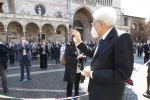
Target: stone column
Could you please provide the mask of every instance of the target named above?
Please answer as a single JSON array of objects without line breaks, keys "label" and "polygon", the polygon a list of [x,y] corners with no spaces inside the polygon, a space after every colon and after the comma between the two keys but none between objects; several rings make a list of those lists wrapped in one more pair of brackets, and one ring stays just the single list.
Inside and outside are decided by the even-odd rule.
[{"label": "stone column", "polygon": [[8,43],[8,33],[7,29],[5,29],[6,39],[6,43]]},{"label": "stone column", "polygon": [[86,4],[86,0],[83,0],[83,3]]},{"label": "stone column", "polygon": [[56,42],[56,31],[54,31],[53,38],[53,42]]},{"label": "stone column", "polygon": [[104,0],[102,0],[102,4],[104,4]]},{"label": "stone column", "polygon": [[107,1],[109,6],[110,6],[110,0]]},{"label": "stone column", "polygon": [[40,30],[39,34],[40,32],[40,38],[39,42],[43,41],[42,40],[42,32]]},{"label": "stone column", "polygon": [[27,30],[23,29],[23,36],[26,37],[26,31]]}]

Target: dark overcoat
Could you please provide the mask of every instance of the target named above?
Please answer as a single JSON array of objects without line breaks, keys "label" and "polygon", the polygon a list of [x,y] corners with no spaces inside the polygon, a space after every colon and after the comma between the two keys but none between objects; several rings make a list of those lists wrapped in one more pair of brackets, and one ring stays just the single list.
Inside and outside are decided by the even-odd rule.
[{"label": "dark overcoat", "polygon": [[12,46],[8,49],[8,52],[9,56],[13,56],[15,52],[14,53],[15,48],[16,47]]},{"label": "dark overcoat", "polygon": [[3,65],[5,68],[6,70],[7,68],[7,62],[8,58],[7,60],[8,49],[6,45],[0,44],[0,60]]},{"label": "dark overcoat", "polygon": [[[77,59],[77,55],[78,55],[75,45],[71,43],[72,44],[67,44],[66,47],[65,54],[65,58],[67,62],[66,64],[64,76],[64,81],[66,81],[70,83],[75,83],[76,82],[76,78],[77,64],[78,60]],[[84,68],[83,67],[83,63],[82,59],[80,59],[81,65],[80,69],[83,70]],[[81,76],[80,81],[81,79],[81,83],[84,81],[85,77]]]}]

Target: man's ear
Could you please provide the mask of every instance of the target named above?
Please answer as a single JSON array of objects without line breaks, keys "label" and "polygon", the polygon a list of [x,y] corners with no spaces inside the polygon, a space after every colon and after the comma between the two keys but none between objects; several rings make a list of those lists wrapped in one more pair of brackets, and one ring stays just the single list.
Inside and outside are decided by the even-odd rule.
[{"label": "man's ear", "polygon": [[100,23],[102,29],[103,27],[104,29],[105,25],[104,21],[101,21]]}]

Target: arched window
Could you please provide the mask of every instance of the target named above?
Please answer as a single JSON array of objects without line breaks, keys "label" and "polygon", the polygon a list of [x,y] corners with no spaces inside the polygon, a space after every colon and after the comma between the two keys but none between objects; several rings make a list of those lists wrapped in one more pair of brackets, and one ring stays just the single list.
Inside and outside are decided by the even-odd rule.
[{"label": "arched window", "polygon": [[143,27],[141,23],[139,23],[138,26],[138,31],[143,31]]},{"label": "arched window", "polygon": [[140,35],[138,38],[138,40],[139,42],[142,38]]},{"label": "arched window", "polygon": [[136,41],[136,37],[134,35],[132,38],[134,42]]},{"label": "arched window", "polygon": [[135,30],[137,30],[137,24],[135,23],[132,24],[132,29]]},{"label": "arched window", "polygon": [[129,23],[128,19],[129,18],[124,17],[124,26],[128,26],[128,21]]},{"label": "arched window", "polygon": [[0,3],[0,13],[3,13],[2,7],[2,3]]}]

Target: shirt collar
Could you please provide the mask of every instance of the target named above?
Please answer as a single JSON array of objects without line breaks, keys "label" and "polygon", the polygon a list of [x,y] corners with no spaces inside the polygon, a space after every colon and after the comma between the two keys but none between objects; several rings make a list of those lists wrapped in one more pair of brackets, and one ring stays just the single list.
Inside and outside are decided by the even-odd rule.
[{"label": "shirt collar", "polygon": [[111,27],[102,37],[103,40],[105,40],[105,39],[112,29],[114,27]]}]

